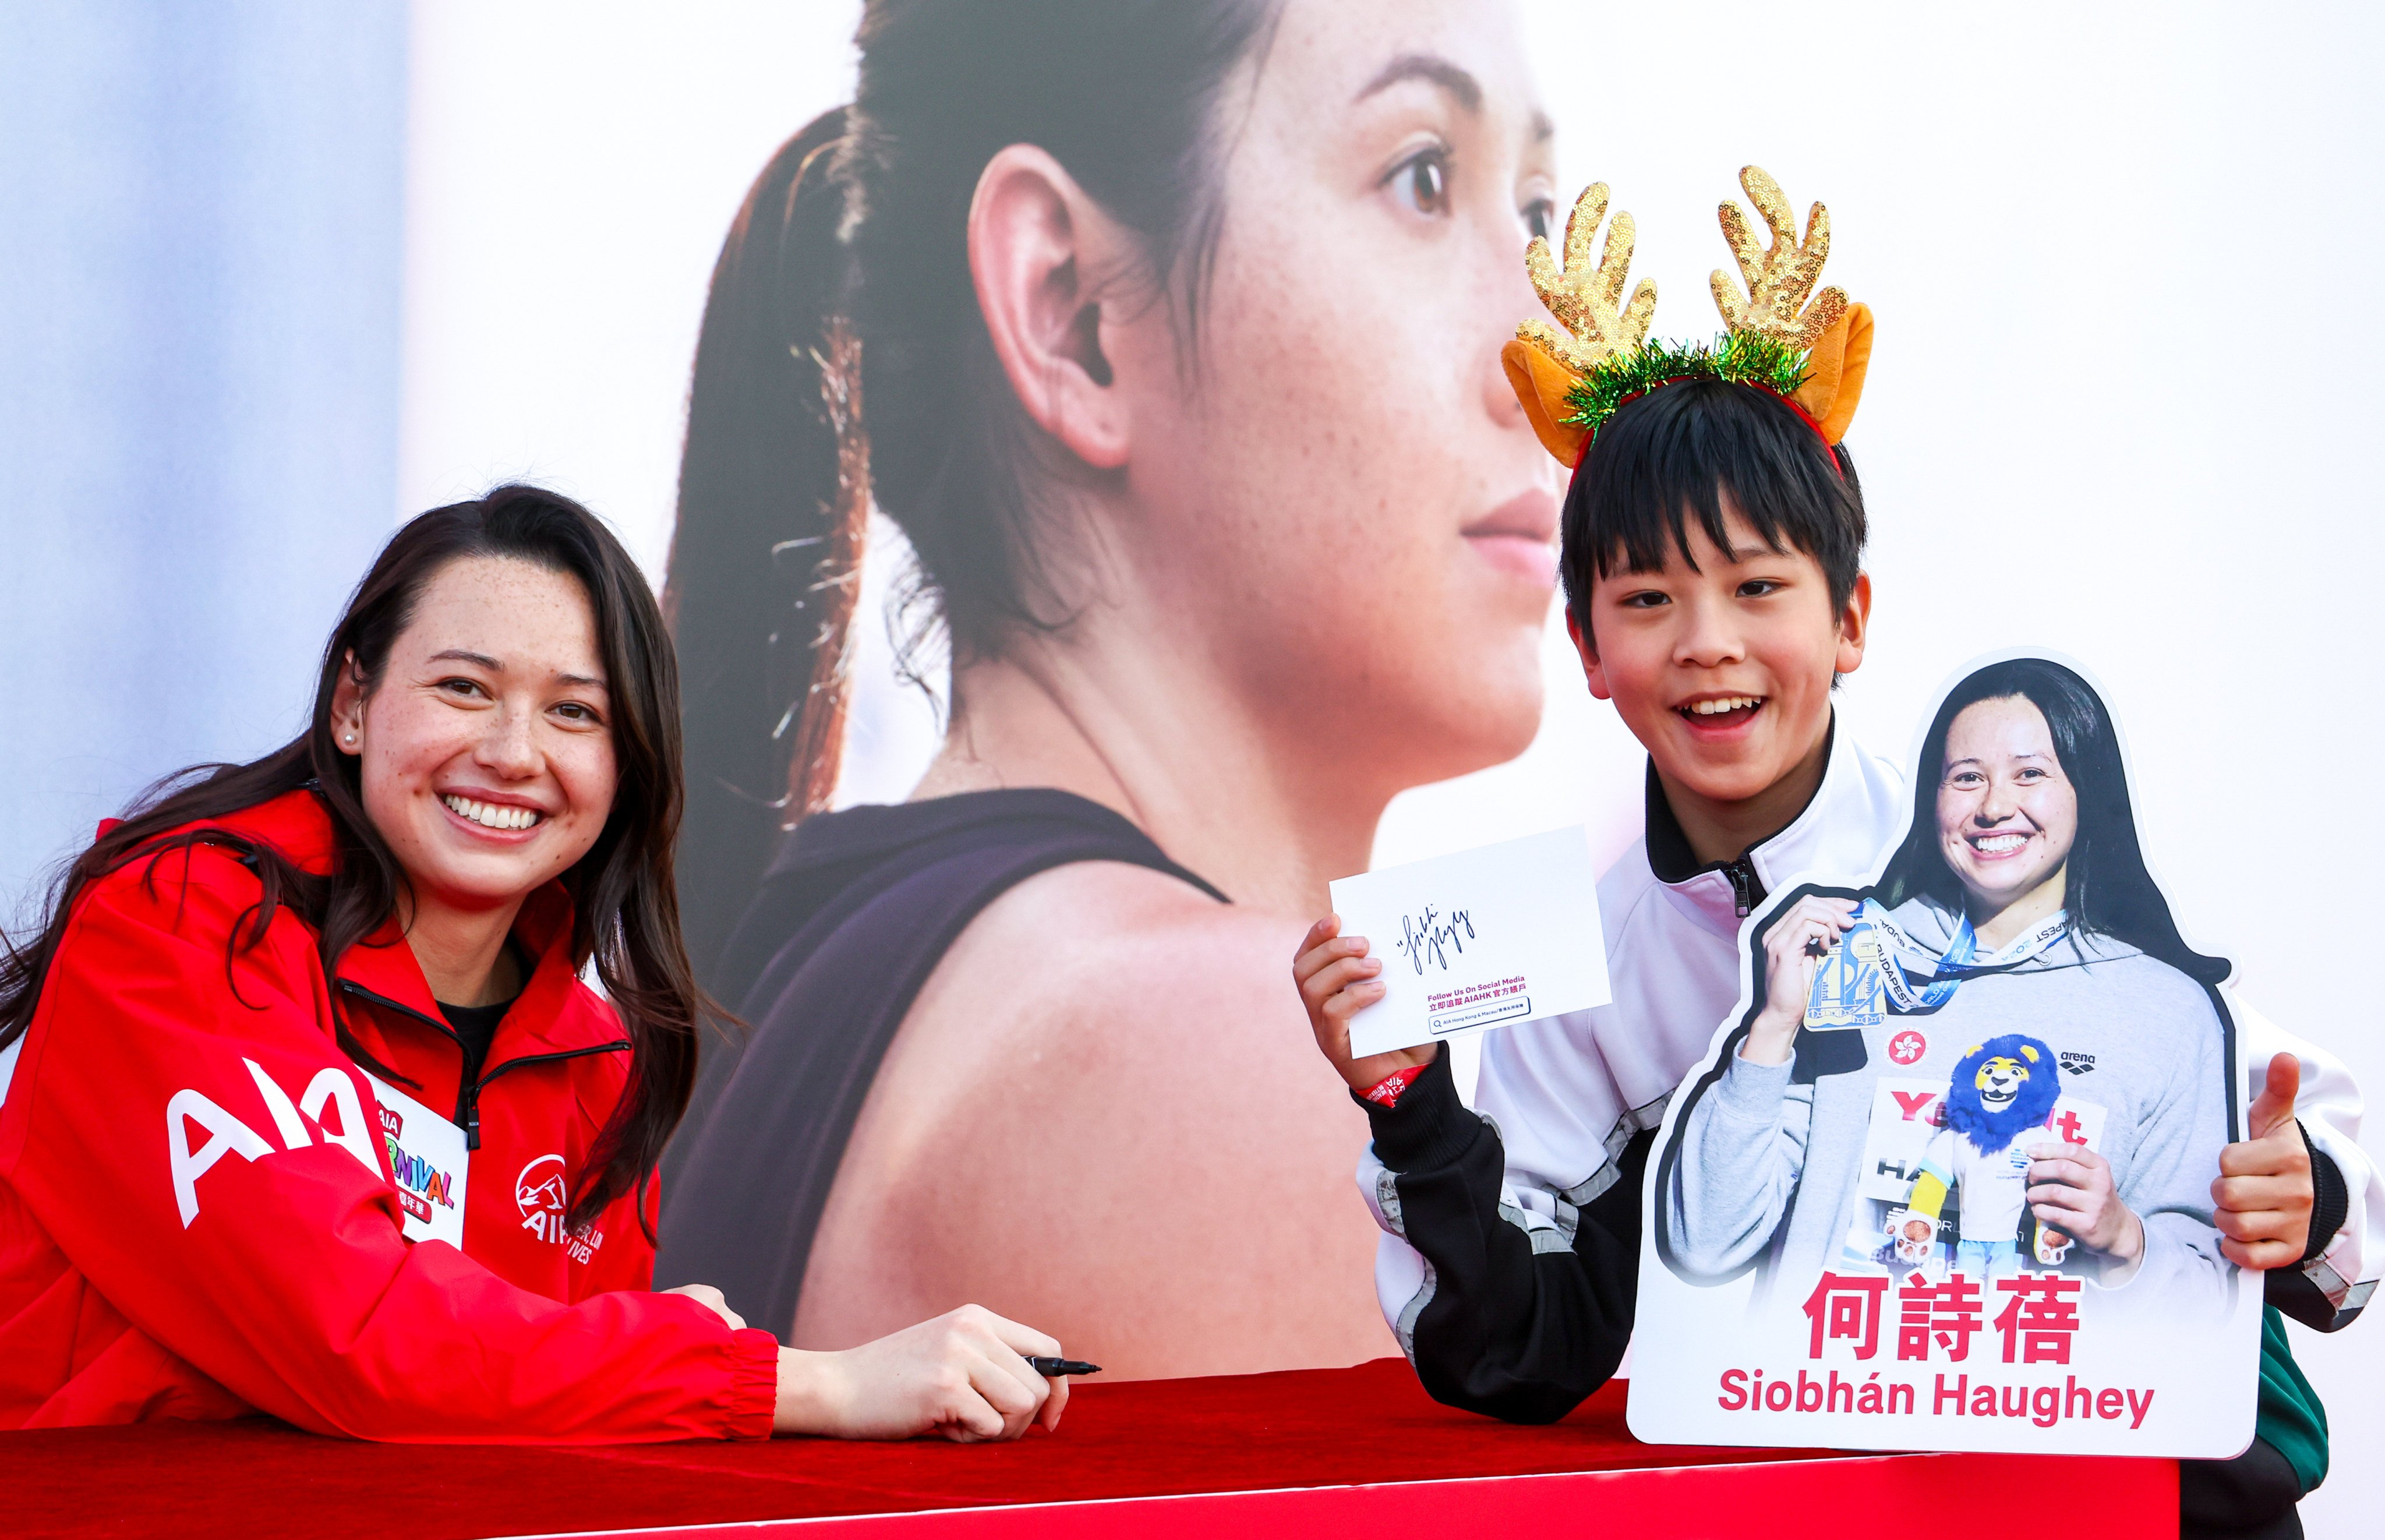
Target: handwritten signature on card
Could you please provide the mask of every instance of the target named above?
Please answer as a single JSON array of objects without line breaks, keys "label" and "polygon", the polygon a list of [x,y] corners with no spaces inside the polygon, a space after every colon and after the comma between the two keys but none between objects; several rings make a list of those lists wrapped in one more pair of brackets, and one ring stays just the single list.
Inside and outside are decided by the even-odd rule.
[{"label": "handwritten signature on card", "polygon": [[1410,959],[1417,975],[1423,975],[1428,958],[1445,971],[1450,968],[1449,953],[1464,954],[1464,941],[1477,938],[1467,909],[1453,910],[1445,918],[1434,908],[1427,905],[1420,917],[1402,915],[1402,935],[1395,944],[1397,950]]}]

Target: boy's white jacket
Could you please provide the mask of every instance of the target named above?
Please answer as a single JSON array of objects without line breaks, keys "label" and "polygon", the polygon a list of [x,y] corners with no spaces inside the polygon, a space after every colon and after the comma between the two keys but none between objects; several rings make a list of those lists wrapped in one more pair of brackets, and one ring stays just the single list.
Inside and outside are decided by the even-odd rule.
[{"label": "boy's white jacket", "polygon": [[[1531,1234],[1536,1251],[1570,1246],[1578,1210],[1615,1183],[1617,1158],[1632,1136],[1660,1124],[1667,1099],[1738,1003],[1741,981],[1738,900],[1729,875],[1713,869],[1672,883],[1655,876],[1644,835],[1599,881],[1599,897],[1614,997],[1610,1006],[1494,1031],[1486,1035],[1475,1107],[1501,1136],[1505,1164],[1500,1216]],[[2362,1095],[2340,1060],[2277,1027],[2229,992],[2250,1088],[2257,1096],[2273,1055],[2291,1052],[2302,1062],[2297,1113],[2312,1145],[2332,1160],[2346,1185],[2347,1211],[2332,1241],[2303,1271],[2335,1312],[2328,1330],[2350,1323],[2385,1271],[2385,1179],[2357,1142]],[[1767,893],[1804,872],[1859,873],[1871,870],[1889,840],[1901,834],[1911,805],[1901,773],[1835,732],[1822,786],[1797,820],[1745,856]],[[1411,1358],[1413,1325],[1434,1287],[1430,1269],[1405,1241],[1388,1174],[1370,1146],[1359,1163],[1357,1182],[1381,1230],[1375,1275],[1380,1305]]]}]

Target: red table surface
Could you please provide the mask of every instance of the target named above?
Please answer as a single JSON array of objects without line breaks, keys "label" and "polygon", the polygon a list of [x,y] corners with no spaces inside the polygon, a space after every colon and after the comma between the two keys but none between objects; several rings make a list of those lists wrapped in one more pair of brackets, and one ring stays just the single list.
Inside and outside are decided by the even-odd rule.
[{"label": "red table surface", "polygon": [[[375,1445],[317,1437],[266,1419],[0,1434],[0,1526],[12,1534],[304,1537],[356,1533],[421,1537],[484,1537],[1152,1496],[1590,1471],[1843,1461],[1852,1490],[1863,1471],[1934,1461],[1854,1459],[1829,1451],[1663,1446],[1637,1443],[1624,1428],[1625,1384],[1612,1383],[1556,1425],[1521,1428],[1438,1406],[1423,1395],[1405,1362],[1395,1358],[1342,1370],[1077,1386],[1060,1432],[1001,1445],[853,1444],[816,1440],[563,1448]],[[1890,1516],[1848,1510],[1845,1521],[1861,1527]],[[2155,1462],[2094,1461],[2145,1469]]]}]

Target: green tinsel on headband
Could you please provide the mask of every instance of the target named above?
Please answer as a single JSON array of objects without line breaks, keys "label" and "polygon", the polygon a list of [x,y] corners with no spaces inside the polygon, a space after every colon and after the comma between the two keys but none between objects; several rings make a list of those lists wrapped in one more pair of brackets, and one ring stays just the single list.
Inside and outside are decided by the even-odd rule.
[{"label": "green tinsel on headband", "polygon": [[1625,402],[1670,382],[1685,379],[1709,379],[1757,385],[1787,398],[1806,380],[1806,353],[1754,332],[1729,332],[1711,344],[1655,341],[1602,360],[1570,387],[1565,399],[1573,411],[1563,421],[1586,427],[1592,438]]}]

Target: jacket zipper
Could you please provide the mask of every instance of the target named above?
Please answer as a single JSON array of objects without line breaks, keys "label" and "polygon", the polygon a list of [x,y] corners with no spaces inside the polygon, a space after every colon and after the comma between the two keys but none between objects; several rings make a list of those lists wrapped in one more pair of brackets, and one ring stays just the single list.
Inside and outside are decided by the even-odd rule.
[{"label": "jacket zipper", "polygon": [[1733,889],[1736,917],[1744,919],[1751,913],[1761,889],[1761,883],[1747,853],[1721,868]]},{"label": "jacket zipper", "polygon": [[[476,1152],[481,1146],[481,1126],[478,1102],[481,1092],[494,1079],[518,1067],[574,1058],[595,1054],[630,1051],[632,1045],[627,1039],[575,1049],[517,1057],[485,1069],[477,1080],[468,1080],[459,1073],[459,1088],[454,1121],[465,1132],[468,1150]],[[459,1061],[464,1049],[460,1038],[449,1024],[343,979],[341,989],[384,1008],[391,1009],[434,1028],[458,1046]]]},{"label": "jacket zipper", "polygon": [[521,1067],[564,1060],[598,1054],[631,1051],[631,1044],[625,1039],[581,1048],[509,1058],[488,1070],[472,1085],[459,1094],[459,1109],[465,1116],[464,1126],[468,1150],[477,1150],[480,1146],[480,1120],[478,1099],[481,1091],[501,1075]]}]

